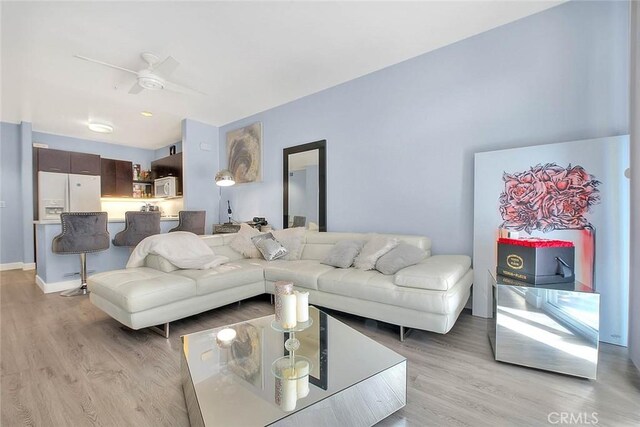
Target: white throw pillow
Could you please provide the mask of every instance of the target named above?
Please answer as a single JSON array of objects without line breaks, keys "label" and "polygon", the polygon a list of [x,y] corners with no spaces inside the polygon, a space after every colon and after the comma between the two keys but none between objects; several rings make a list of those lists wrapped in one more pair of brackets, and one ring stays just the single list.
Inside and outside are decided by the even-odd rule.
[{"label": "white throw pillow", "polygon": [[399,242],[398,239],[377,235],[375,235],[368,240],[354,261],[354,267],[363,270],[370,270],[374,269],[376,263],[379,258],[387,253],[397,246]]},{"label": "white throw pillow", "polygon": [[305,227],[296,227],[285,229],[272,231],[274,238],[288,251],[287,255],[282,258],[284,260],[299,260],[302,254],[305,231]]},{"label": "white throw pillow", "polygon": [[146,256],[144,263],[145,267],[153,268],[154,269],[167,273],[180,269],[165,258],[159,255],[151,254]]},{"label": "white throw pillow", "polygon": [[251,240],[252,238],[261,234],[258,230],[244,223],[240,225],[240,229],[233,240],[229,244],[230,247],[237,252],[241,253],[245,258],[262,258],[262,255]]}]

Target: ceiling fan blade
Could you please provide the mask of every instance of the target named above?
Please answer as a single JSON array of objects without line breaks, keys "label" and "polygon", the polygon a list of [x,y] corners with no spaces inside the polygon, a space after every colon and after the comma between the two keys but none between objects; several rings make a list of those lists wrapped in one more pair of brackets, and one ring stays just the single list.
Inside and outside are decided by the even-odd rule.
[{"label": "ceiling fan blade", "polygon": [[179,62],[169,55],[165,60],[153,66],[154,73],[159,73],[165,77],[169,77],[175,70],[179,66]]},{"label": "ceiling fan blade", "polygon": [[131,94],[137,94],[144,90],[144,88],[137,83],[137,80],[130,89],[128,93]]},{"label": "ceiling fan blade", "polygon": [[204,96],[208,95],[203,92],[197,90],[183,85],[175,83],[176,82],[165,81],[164,89],[166,89],[175,92],[187,94],[194,94]]},{"label": "ceiling fan blade", "polygon": [[84,60],[102,65],[112,68],[138,75],[137,74],[137,72],[132,70],[121,67],[101,61],[79,55],[74,55],[76,58]]}]

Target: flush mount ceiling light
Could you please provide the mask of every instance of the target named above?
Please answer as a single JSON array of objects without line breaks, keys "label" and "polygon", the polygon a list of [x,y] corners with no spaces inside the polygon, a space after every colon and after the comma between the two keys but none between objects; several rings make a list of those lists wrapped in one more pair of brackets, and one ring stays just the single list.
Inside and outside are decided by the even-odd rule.
[{"label": "flush mount ceiling light", "polygon": [[140,114],[145,117],[152,117],[153,115],[153,113],[148,111],[142,111]]},{"label": "flush mount ceiling light", "polygon": [[113,131],[113,126],[103,123],[89,122],[88,124],[88,128],[92,131],[100,133],[112,133]]}]

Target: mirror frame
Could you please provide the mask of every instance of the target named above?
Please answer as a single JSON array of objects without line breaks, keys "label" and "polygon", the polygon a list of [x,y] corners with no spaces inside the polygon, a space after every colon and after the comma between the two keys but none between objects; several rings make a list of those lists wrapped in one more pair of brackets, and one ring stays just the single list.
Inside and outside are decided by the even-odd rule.
[{"label": "mirror frame", "polygon": [[318,174],[319,191],[318,210],[318,225],[320,233],[326,231],[326,139],[283,149],[283,229],[288,228],[288,218],[289,214],[288,209],[289,179],[289,155],[318,149]]}]

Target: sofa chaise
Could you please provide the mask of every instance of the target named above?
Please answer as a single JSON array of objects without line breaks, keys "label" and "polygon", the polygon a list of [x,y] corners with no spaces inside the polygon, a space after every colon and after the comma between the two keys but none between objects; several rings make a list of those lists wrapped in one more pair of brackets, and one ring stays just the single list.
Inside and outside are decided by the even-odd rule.
[{"label": "sofa chaise", "polygon": [[337,241],[358,239],[365,240],[371,235],[361,233],[315,232],[307,231],[304,236],[301,258],[294,261],[280,260],[246,259],[228,245],[236,234],[202,236],[203,241],[217,254],[228,257],[229,261],[215,268],[204,270],[189,270],[179,269],[158,255],[148,255],[142,267],[103,272],[89,277],[88,282],[91,302],[119,322],[133,329],[164,325],[163,334],[167,337],[170,322],[261,294],[274,292],[274,282],[281,280],[291,280],[297,288],[306,288],[312,304],[366,317],[400,326],[403,340],[405,327],[445,333],[451,329],[469,297],[473,274],[470,257],[459,255],[430,255],[431,242],[426,236],[386,235],[423,249],[428,257],[418,264],[402,269],[393,275],[385,275],[375,270],[366,271],[353,268],[337,268],[320,263]]}]

